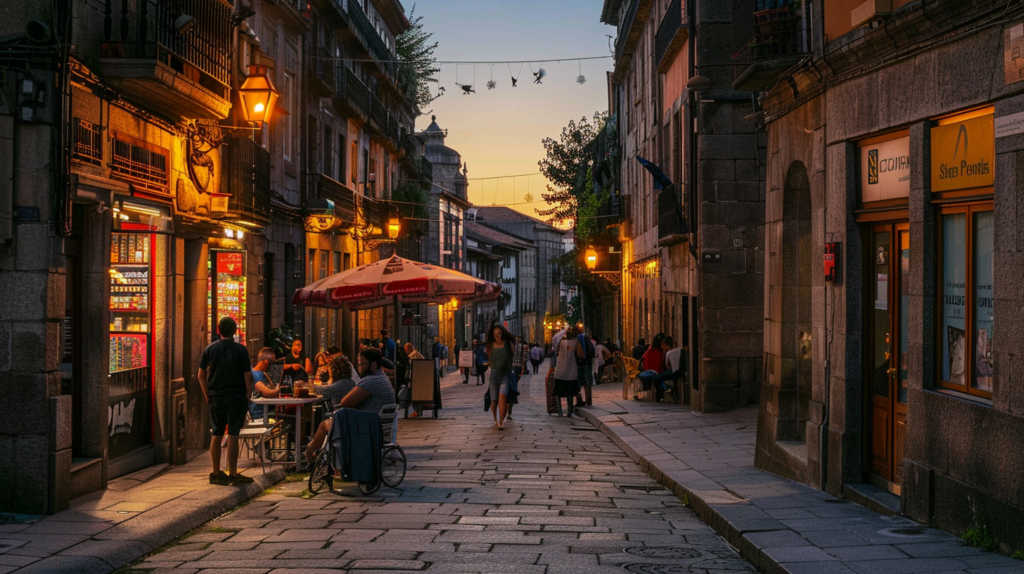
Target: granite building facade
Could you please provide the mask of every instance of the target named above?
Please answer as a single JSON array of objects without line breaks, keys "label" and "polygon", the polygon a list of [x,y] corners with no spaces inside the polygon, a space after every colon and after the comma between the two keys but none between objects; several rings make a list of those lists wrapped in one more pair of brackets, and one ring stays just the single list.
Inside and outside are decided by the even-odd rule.
[{"label": "granite building facade", "polygon": [[864,12],[857,2],[783,2],[797,26],[787,30],[768,26],[765,14],[755,6],[733,17],[750,22],[745,47],[766,46],[769,39],[786,50],[755,49],[737,72],[736,87],[763,91],[763,117],[769,136],[767,171],[765,322],[766,389],[761,396],[756,463],[760,467],[956,533],[985,528],[1005,548],[1021,548],[1024,495],[1016,478],[1024,462],[1017,447],[1024,439],[1019,358],[1021,291],[1019,221],[1024,141],[1018,122],[1024,115],[1024,76],[1016,56],[1024,31],[1024,11],[1019,3],[1000,1],[895,1],[890,12]]}]

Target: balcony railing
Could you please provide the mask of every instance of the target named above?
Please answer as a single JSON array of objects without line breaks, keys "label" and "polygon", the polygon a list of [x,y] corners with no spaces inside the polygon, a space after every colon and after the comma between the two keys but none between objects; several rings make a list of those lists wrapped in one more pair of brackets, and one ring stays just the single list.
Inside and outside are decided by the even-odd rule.
[{"label": "balcony railing", "polygon": [[739,89],[761,90],[774,82],[780,72],[787,66],[779,65],[782,61],[798,59],[809,52],[810,31],[803,1],[795,0],[733,0],[733,16],[732,20],[734,61],[737,65],[738,76],[733,86]]},{"label": "balcony railing", "polygon": [[317,47],[314,51],[310,68],[315,78],[319,80],[330,89],[335,89],[336,84],[335,75],[336,62],[332,58],[330,52],[324,47]]},{"label": "balcony railing", "polygon": [[384,69],[387,73],[393,77],[395,73],[394,57],[387,48],[383,40],[358,4],[350,2],[348,6],[348,13],[352,27],[361,38],[368,52]]},{"label": "balcony railing", "polygon": [[388,113],[383,104],[377,96],[370,94],[369,97],[370,111],[369,115],[370,119],[376,126],[379,133],[386,135],[388,122]]},{"label": "balcony railing", "polygon": [[615,59],[617,63],[620,60],[623,54],[626,43],[627,44],[629,35],[635,21],[639,5],[639,0],[631,0],[624,19],[618,30],[618,36],[615,48]]},{"label": "balcony railing", "polygon": [[344,222],[344,227],[352,227],[356,222],[356,193],[341,183],[323,174],[310,174],[309,178],[312,196],[318,198],[331,200],[334,204],[334,216]]},{"label": "balcony railing", "polygon": [[659,72],[666,73],[674,57],[685,42],[687,36],[688,24],[685,4],[680,0],[672,0],[655,36],[655,60]]},{"label": "balcony railing", "polygon": [[229,216],[240,216],[255,223],[268,224],[271,218],[270,153],[251,139],[246,137],[233,137],[227,140],[225,169],[227,190],[231,195],[228,204]]},{"label": "balcony railing", "polygon": [[370,93],[368,89],[353,71],[345,66],[344,71],[337,75],[338,79],[336,91],[337,97],[347,102],[351,108],[363,115],[369,117],[370,113]]},{"label": "balcony railing", "polygon": [[418,167],[421,180],[432,184],[434,177],[432,163],[424,157],[420,157],[418,163]]},{"label": "balcony railing", "polygon": [[[199,83],[204,87],[226,98],[226,90],[230,84],[231,5],[219,0],[165,0],[132,2],[111,0],[105,0],[104,37],[103,57],[162,61],[180,73],[185,73],[186,66],[201,72]],[[184,33],[179,33],[175,23],[186,16],[191,17],[194,24]]]},{"label": "balcony railing", "polygon": [[679,243],[688,239],[687,230],[679,200],[679,192],[672,188],[658,192],[658,228],[659,246],[665,246]]}]

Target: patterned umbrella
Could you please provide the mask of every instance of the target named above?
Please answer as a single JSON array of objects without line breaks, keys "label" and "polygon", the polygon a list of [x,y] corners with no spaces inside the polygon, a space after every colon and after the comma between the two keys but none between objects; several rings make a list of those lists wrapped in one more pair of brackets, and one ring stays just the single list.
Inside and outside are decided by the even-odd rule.
[{"label": "patterned umbrella", "polygon": [[317,281],[295,292],[292,300],[293,304],[319,307],[340,308],[346,303],[352,311],[402,303],[445,303],[455,299],[464,302],[489,301],[500,297],[500,286],[453,270],[393,256],[365,265],[347,270]]}]

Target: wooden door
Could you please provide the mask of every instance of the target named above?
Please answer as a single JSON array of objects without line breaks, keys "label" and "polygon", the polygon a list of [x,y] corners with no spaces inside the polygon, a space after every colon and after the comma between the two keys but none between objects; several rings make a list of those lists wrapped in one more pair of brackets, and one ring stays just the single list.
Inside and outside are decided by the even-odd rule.
[{"label": "wooden door", "polygon": [[906,223],[873,226],[870,232],[870,260],[866,262],[870,288],[868,295],[868,342],[866,362],[868,368],[866,372],[870,429],[867,467],[872,478],[897,492],[903,476],[903,462],[907,412],[906,369],[908,308],[909,298],[909,229]]}]

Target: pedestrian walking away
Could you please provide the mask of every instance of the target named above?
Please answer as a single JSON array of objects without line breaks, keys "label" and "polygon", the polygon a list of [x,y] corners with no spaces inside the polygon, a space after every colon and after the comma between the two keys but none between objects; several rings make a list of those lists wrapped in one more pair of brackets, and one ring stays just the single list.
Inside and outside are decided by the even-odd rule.
[{"label": "pedestrian walking away", "polygon": [[566,415],[571,417],[574,411],[573,400],[580,392],[580,387],[578,379],[578,372],[577,359],[582,358],[582,350],[576,337],[578,333],[575,327],[569,327],[564,336],[557,344],[557,363],[554,373],[554,395],[559,399],[564,397],[566,401]]},{"label": "pedestrian walking away", "polygon": [[478,339],[474,339],[475,368],[476,372],[478,386],[483,385],[485,379],[484,378],[487,368],[487,352],[486,345],[480,343]]},{"label": "pedestrian walking away", "polygon": [[533,373],[538,375],[540,366],[543,360],[544,354],[544,349],[536,343],[533,343],[530,352],[530,361],[533,367]]},{"label": "pedestrian walking away", "polygon": [[[220,485],[252,483],[254,479],[238,474],[237,467],[239,448],[239,433],[244,423],[248,406],[248,399],[253,385],[248,352],[244,346],[232,340],[238,327],[231,317],[223,317],[218,323],[218,329],[221,339],[207,346],[203,353],[198,374],[201,389],[209,407],[212,438],[210,448],[213,469],[209,477],[210,483]],[[228,474],[221,471],[221,442],[227,433],[227,452]]]},{"label": "pedestrian walking away", "polygon": [[504,430],[504,424],[507,414],[509,392],[511,386],[509,380],[512,362],[514,341],[510,333],[501,325],[496,325],[488,332],[486,345],[487,357],[487,366],[490,372],[488,380],[491,403],[491,412],[497,429]]}]

